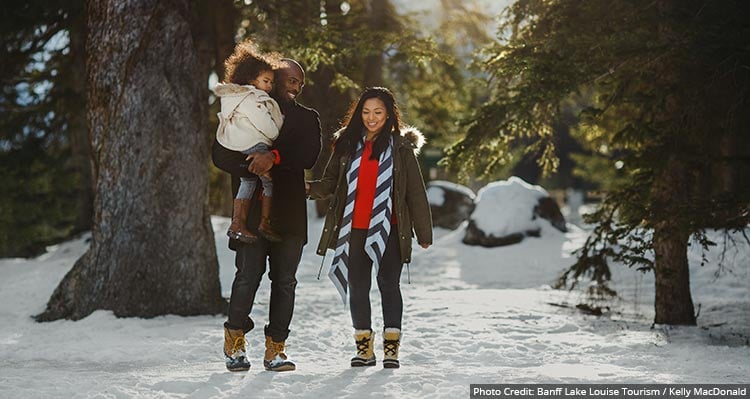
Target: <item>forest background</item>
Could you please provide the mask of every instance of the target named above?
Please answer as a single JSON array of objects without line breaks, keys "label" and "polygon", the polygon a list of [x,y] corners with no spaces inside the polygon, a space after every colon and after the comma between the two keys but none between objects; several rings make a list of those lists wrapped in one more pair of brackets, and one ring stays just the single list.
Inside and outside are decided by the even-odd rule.
[{"label": "forest background", "polygon": [[[550,189],[574,188],[596,194],[601,203],[587,221],[595,228],[563,283],[575,284],[583,276],[594,278],[601,293],[609,277],[608,258],[656,273],[656,321],[672,324],[696,324],[687,277],[687,247],[690,235],[696,235],[705,249],[716,245],[703,232],[709,228],[745,231],[749,220],[750,176],[750,47],[749,6],[741,1],[712,2],[663,0],[626,2],[522,0],[511,2],[441,0],[417,11],[398,1],[124,1],[13,1],[4,2],[0,19],[2,28],[0,114],[0,257],[32,257],[49,245],[93,229],[93,247],[60,286],[42,319],[81,318],[97,308],[113,309],[117,315],[192,314],[219,310],[215,272],[208,272],[199,294],[205,309],[120,309],[98,284],[85,300],[69,293],[76,281],[96,281],[114,269],[149,281],[142,267],[160,251],[171,261],[176,253],[196,251],[180,268],[194,262],[207,270],[217,269],[207,221],[210,214],[229,214],[229,178],[211,166],[207,155],[215,128],[218,105],[208,88],[223,77],[222,63],[237,42],[251,36],[266,51],[278,51],[301,62],[307,72],[307,84],[300,101],[320,112],[326,150],[350,102],[367,86],[388,86],[396,93],[406,121],[422,129],[430,144],[420,157],[427,179],[439,178],[463,182],[475,188],[489,181],[516,175]],[[179,202],[177,224],[187,230],[171,238],[152,235],[147,226],[172,226],[162,212],[171,202]],[[172,105],[158,95],[165,87],[188,92]],[[191,248],[189,242],[164,251],[159,241],[174,243],[187,236],[205,246]],[[146,303],[149,295],[166,290],[156,283],[131,303]],[[180,212],[188,203],[205,204],[205,213]],[[310,177],[319,176],[329,155],[324,150]],[[158,184],[166,179],[175,186],[168,193]],[[154,121],[152,116],[170,114],[174,120]],[[155,152],[152,147],[185,140]]]}]

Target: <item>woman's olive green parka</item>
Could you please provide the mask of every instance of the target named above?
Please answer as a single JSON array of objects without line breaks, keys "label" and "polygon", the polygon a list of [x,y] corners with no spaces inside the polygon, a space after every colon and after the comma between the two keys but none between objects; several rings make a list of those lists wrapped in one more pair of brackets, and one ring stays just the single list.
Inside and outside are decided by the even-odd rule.
[{"label": "woman's olive green parka", "polygon": [[[432,244],[432,220],[424,183],[416,156],[425,140],[421,132],[414,127],[406,127],[401,130],[401,135],[394,137],[393,174],[394,178],[393,195],[393,208],[397,221],[401,258],[402,263],[411,263],[412,236],[415,232],[418,244]],[[331,199],[318,248],[316,254],[324,256],[327,248],[335,249],[348,188],[345,177],[349,161],[349,154],[342,155],[334,153],[327,164],[323,177],[319,180],[310,182],[309,196],[314,199]]]}]

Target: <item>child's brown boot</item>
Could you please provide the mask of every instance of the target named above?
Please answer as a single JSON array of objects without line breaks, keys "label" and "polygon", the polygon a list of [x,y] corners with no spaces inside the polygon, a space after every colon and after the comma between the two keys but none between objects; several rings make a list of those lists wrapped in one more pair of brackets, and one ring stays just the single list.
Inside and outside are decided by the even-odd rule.
[{"label": "child's brown boot", "polygon": [[227,234],[230,238],[238,240],[245,243],[252,243],[257,240],[257,236],[248,230],[247,231],[246,224],[250,206],[250,199],[234,199],[233,204],[233,211],[231,224],[227,232]]},{"label": "child's brown boot", "polygon": [[282,239],[282,237],[272,229],[270,221],[271,212],[272,204],[272,197],[268,196],[263,196],[262,198],[261,219],[258,228],[258,233],[262,236],[268,240],[272,242],[280,242]]}]

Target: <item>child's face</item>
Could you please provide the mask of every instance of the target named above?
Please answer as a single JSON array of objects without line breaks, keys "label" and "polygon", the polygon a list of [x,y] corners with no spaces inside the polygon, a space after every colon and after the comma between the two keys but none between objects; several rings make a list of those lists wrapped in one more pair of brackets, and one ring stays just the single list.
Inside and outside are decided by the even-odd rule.
[{"label": "child's face", "polygon": [[262,71],[255,80],[249,82],[257,88],[266,92],[266,93],[270,93],[272,89],[274,80],[274,75],[273,71]]}]

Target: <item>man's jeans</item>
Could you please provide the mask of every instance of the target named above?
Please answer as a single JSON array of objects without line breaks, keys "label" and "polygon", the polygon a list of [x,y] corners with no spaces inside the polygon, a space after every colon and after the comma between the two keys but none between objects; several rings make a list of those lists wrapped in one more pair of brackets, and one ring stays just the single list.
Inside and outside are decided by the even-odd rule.
[{"label": "man's jeans", "polygon": [[270,336],[274,342],[285,341],[289,334],[289,327],[293,314],[297,281],[295,277],[297,268],[300,262],[304,238],[296,237],[286,237],[280,242],[274,243],[260,237],[254,244],[239,244],[235,259],[236,271],[229,304],[229,317],[226,326],[232,329],[242,329],[248,332],[254,327],[254,323],[249,317],[262,277],[265,272],[267,258],[270,269],[269,276],[271,283],[271,291],[269,315],[269,323],[265,329],[265,334]]}]

